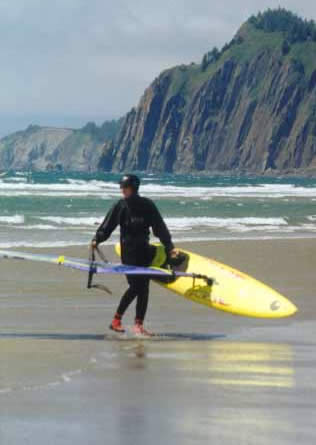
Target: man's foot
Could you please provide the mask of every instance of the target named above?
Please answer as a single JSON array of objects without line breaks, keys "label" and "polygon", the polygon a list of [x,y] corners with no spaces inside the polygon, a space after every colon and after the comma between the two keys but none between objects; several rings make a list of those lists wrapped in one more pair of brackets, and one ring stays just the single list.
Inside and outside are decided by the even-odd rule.
[{"label": "man's foot", "polygon": [[121,318],[119,318],[115,317],[112,321],[111,326],[110,324],[110,329],[116,332],[120,333],[124,333],[125,331],[125,330],[122,325],[121,320]]},{"label": "man's foot", "polygon": [[151,332],[145,329],[143,325],[143,322],[139,321],[136,321],[134,326],[132,330],[135,335],[152,336],[154,336],[155,335]]}]

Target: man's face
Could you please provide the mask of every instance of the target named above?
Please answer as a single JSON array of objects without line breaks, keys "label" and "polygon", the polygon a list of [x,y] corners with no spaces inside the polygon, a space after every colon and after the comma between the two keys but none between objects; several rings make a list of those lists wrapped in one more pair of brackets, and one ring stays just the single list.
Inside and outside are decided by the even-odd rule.
[{"label": "man's face", "polygon": [[121,191],[123,196],[125,199],[131,197],[133,195],[134,191],[132,187],[121,187]]}]

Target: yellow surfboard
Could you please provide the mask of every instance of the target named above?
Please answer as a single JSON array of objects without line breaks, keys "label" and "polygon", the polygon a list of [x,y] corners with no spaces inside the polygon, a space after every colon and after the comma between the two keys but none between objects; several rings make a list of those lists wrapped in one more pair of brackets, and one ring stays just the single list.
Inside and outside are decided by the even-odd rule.
[{"label": "yellow surfboard", "polygon": [[[238,270],[209,258],[203,257],[192,252],[179,249],[179,251],[183,256],[183,262],[178,266],[172,268],[175,270],[180,270],[189,273],[194,273],[204,275],[213,278],[214,282],[212,285],[208,285],[205,280],[182,277],[166,282],[156,281],[157,283],[186,298],[200,304],[216,309],[234,314],[252,317],[269,318],[278,318],[292,316],[297,310],[296,306],[285,297],[268,286]],[[155,257],[151,266],[159,267],[163,267],[166,261],[166,256],[163,245],[155,244],[157,248]],[[117,254],[120,256],[120,246],[118,243],[115,248]]]}]

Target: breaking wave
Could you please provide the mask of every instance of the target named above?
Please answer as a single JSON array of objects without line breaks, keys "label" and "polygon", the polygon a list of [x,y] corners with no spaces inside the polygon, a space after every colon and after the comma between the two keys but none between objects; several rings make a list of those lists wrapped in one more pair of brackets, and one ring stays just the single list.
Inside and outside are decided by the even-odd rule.
[{"label": "breaking wave", "polygon": [[[147,180],[142,187],[142,193],[146,196],[158,198],[171,198],[175,197],[194,198],[198,198],[204,200],[212,199],[217,197],[244,198],[280,198],[295,197],[316,198],[316,187],[309,187],[297,186],[294,184],[269,184],[247,185],[238,185],[234,186],[226,185],[220,186],[216,185],[204,186],[183,186],[167,184],[158,184]],[[39,183],[27,183],[21,182],[16,178],[9,179],[0,179],[0,196],[28,196],[32,195],[51,196],[72,196],[76,197],[95,196],[111,199],[120,196],[120,191],[116,182],[108,182],[97,180],[66,179],[64,183],[51,183],[47,184]]]},{"label": "breaking wave", "polygon": [[24,216],[22,215],[15,215],[11,216],[0,216],[0,224],[13,224],[15,225],[24,224]]}]

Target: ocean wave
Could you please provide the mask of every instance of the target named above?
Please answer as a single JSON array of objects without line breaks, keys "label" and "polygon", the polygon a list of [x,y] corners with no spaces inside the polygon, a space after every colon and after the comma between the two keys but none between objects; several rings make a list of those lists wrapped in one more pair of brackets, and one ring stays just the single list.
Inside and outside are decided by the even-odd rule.
[{"label": "ocean wave", "polygon": [[[298,239],[315,238],[315,233],[309,233],[304,230],[294,231],[289,230],[281,233],[277,231],[266,231],[260,234],[250,231],[230,233],[229,235],[225,234],[205,234],[204,236],[200,234],[175,235],[173,239],[176,244],[188,242],[203,242],[220,241],[243,240],[262,240],[285,239]],[[70,239],[66,241],[58,241],[51,239],[53,240],[39,241],[23,241],[15,242],[17,241],[0,242],[0,249],[41,248],[63,248],[79,246],[87,246],[90,240],[81,241]],[[117,243],[117,239],[111,239],[105,243],[108,246],[113,246]]]},{"label": "ocean wave", "polygon": [[[241,225],[250,226],[254,226],[258,225],[263,226],[287,226],[287,221],[283,218],[265,218],[253,217],[231,218],[199,217],[166,217],[165,220],[171,231],[172,230],[190,230],[193,228],[205,227],[214,228],[236,227]],[[72,226],[84,226],[89,227],[99,225],[105,216],[73,217],[49,216],[36,218],[38,219],[59,225]]]},{"label": "ocean wave", "polygon": [[47,221],[58,225],[81,226],[92,226],[99,225],[104,218],[104,216],[102,217],[71,217],[51,216],[48,216],[44,217],[39,217],[37,218],[43,221]]},{"label": "ocean wave", "polygon": [[251,226],[237,225],[230,228],[231,232],[237,233],[256,232],[260,232],[264,233],[271,232],[276,232],[284,234],[287,233],[293,233],[297,231],[301,230],[301,226],[288,226],[286,227],[278,225],[272,226],[274,225]]},{"label": "ocean wave", "polygon": [[70,191],[71,192],[53,192],[48,190],[46,191],[44,190],[39,192],[37,191],[4,191],[0,189],[0,196],[3,197],[13,198],[16,197],[34,197],[57,198],[83,198],[98,197],[98,199],[107,200],[119,197],[110,194],[104,195],[93,194],[88,192],[75,193]]},{"label": "ocean wave", "polygon": [[198,198],[205,200],[211,200],[214,198],[226,197],[235,198],[275,198],[298,197],[316,197],[316,187],[297,187],[292,184],[260,184],[256,186],[245,185],[241,186],[227,186],[223,185],[222,187],[215,186],[205,187],[199,187],[195,186],[191,187],[183,186],[184,187],[177,186],[153,184],[146,184],[142,186],[142,192],[145,195],[161,197],[175,197]]},{"label": "ocean wave", "polygon": [[24,215],[15,215],[11,216],[0,216],[0,224],[16,224],[14,225],[20,224],[24,224]]},{"label": "ocean wave", "polygon": [[49,240],[47,241],[40,242],[34,241],[30,241],[32,242],[27,241],[11,242],[0,243],[0,249],[21,248],[58,248],[74,246],[83,246],[87,245],[87,242],[83,242],[74,240],[64,241],[57,241]]},{"label": "ocean wave", "polygon": [[[275,232],[286,233],[303,231],[312,233],[316,231],[316,217],[309,216],[298,224],[289,223],[287,219],[283,217],[209,217],[170,217],[166,216],[165,221],[171,232],[177,235],[191,233],[209,233],[214,236],[217,233],[226,234],[249,232]],[[37,232],[38,231],[54,231],[58,230],[63,233],[69,232],[69,239],[75,231],[80,236],[91,235],[97,228],[103,220],[104,215],[86,216],[81,215],[77,217],[59,216],[47,215],[49,216],[32,215],[32,218],[25,221],[24,215],[0,216],[0,224],[4,227],[16,228],[20,231],[24,230]]]},{"label": "ocean wave", "polygon": [[11,182],[14,183],[24,183],[26,182],[26,178],[24,177],[18,176],[20,177],[8,177],[4,179],[4,181],[6,184],[10,184]]},{"label": "ocean wave", "polygon": [[4,180],[0,180],[0,185],[2,190],[21,190],[28,191],[26,190],[39,191],[74,191],[72,192],[81,191],[88,191],[99,192],[101,191],[101,187],[93,184],[94,181],[83,181],[79,183],[71,183],[73,184],[65,183],[52,183],[48,184],[42,183],[25,183],[27,184],[16,182],[18,183],[9,183]]},{"label": "ocean wave", "polygon": [[[166,185],[146,182],[141,188],[143,195],[160,198],[184,197],[185,198],[198,198],[202,200],[210,200],[214,198],[224,197],[237,198],[286,198],[295,197],[316,198],[316,187],[310,187],[296,186],[293,184],[269,184],[247,185],[232,186],[226,185],[220,186],[190,186]],[[107,198],[115,198],[120,196],[120,190],[116,182],[108,182],[97,180],[90,180],[68,179],[63,183],[53,183],[51,184],[33,183],[8,182],[0,178],[0,195],[10,196],[25,196],[28,194],[51,196],[101,196]]]},{"label": "ocean wave", "polygon": [[201,217],[180,217],[176,218],[170,217],[172,218],[166,218],[166,222],[171,230],[190,230],[194,228],[200,228],[204,227],[215,228],[235,228],[251,226],[251,227],[258,226],[285,226],[289,223],[283,218],[266,218],[252,217],[230,218]]},{"label": "ocean wave", "polygon": [[35,224],[33,225],[23,225],[23,227],[19,226],[17,227],[18,229],[22,228],[24,230],[58,230],[59,228],[55,226],[51,225],[41,224]]}]

